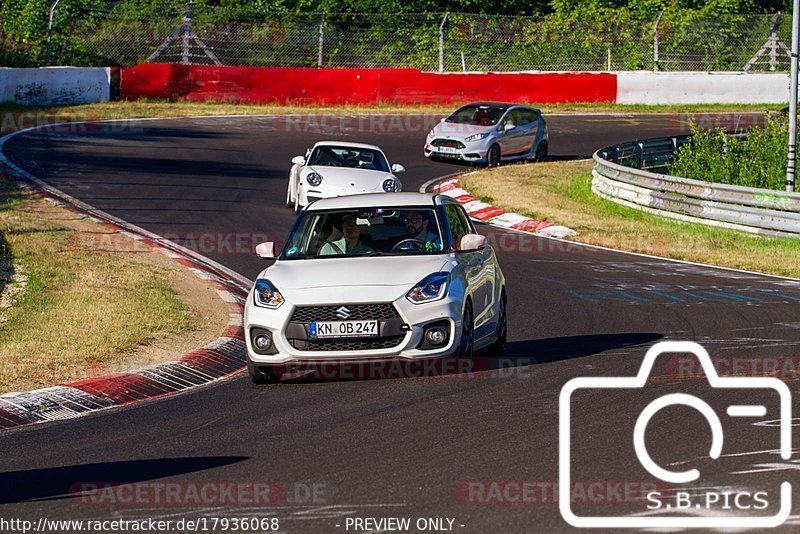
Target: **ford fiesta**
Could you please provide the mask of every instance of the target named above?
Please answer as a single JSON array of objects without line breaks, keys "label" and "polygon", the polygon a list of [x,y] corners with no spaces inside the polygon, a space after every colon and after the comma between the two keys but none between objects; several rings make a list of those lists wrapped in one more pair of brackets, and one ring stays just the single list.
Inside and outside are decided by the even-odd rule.
[{"label": "ford fiesta", "polygon": [[[501,352],[507,335],[505,280],[495,255],[484,236],[477,234],[463,207],[447,196],[415,193],[397,193],[392,195],[370,194],[324,199],[313,203],[299,214],[275,263],[260,273],[246,301],[245,318],[248,370],[254,383],[267,383],[279,377],[281,367],[294,362],[367,361],[384,359],[415,360],[454,355],[470,358],[478,348]],[[273,242],[258,245],[257,254],[264,258],[277,257]]]},{"label": "ford fiesta", "polygon": [[513,104],[495,103],[474,103],[463,106],[444,119],[428,133],[424,148],[425,157],[436,160],[451,160],[496,166],[505,161],[527,160],[542,161],[546,159],[548,152],[548,131],[546,122],[538,109]]}]

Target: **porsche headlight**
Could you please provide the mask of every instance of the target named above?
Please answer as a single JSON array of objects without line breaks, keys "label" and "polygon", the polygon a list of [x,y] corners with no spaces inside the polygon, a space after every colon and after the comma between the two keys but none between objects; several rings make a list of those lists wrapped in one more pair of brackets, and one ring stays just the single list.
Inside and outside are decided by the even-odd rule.
[{"label": "porsche headlight", "polygon": [[260,278],[256,280],[254,290],[254,301],[257,306],[273,309],[279,308],[285,301],[279,290],[267,279]]},{"label": "porsche headlight", "polygon": [[489,136],[489,133],[485,132],[484,133],[480,133],[474,134],[465,138],[466,143],[467,142],[472,142],[484,139]]},{"label": "porsche headlight", "polygon": [[431,139],[435,136],[433,128],[432,131],[431,129],[427,135],[428,140],[429,139]]},{"label": "porsche headlight", "polygon": [[399,182],[394,179],[390,178],[383,181],[382,187],[385,192],[399,192],[400,188]]},{"label": "porsche headlight", "polygon": [[313,173],[309,173],[306,177],[306,180],[309,184],[310,185],[315,187],[320,185],[322,181],[322,176],[314,172],[311,172]]},{"label": "porsche headlight", "polygon": [[449,285],[450,276],[448,272],[437,272],[426,277],[407,293],[406,298],[412,303],[417,304],[439,300],[446,296]]}]

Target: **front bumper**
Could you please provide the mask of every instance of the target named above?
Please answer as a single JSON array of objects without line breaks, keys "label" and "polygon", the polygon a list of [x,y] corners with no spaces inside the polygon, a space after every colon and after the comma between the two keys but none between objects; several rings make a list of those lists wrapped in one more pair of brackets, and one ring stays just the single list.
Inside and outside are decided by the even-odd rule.
[{"label": "front bumper", "polygon": [[431,143],[437,138],[427,140],[424,149],[424,155],[429,158],[434,158],[457,161],[462,161],[472,163],[485,163],[490,144],[486,139],[468,143],[461,140],[457,140],[464,148],[436,146]]},{"label": "front bumper", "polygon": [[[298,193],[299,195],[299,205],[305,206],[317,200],[342,196],[375,193],[385,193],[382,186],[382,182],[378,184],[375,188],[370,189],[354,187],[338,187],[330,184],[323,181],[320,186],[314,187],[301,182]],[[402,191],[402,182],[398,191]]]},{"label": "front bumper", "polygon": [[[411,361],[450,356],[456,352],[462,317],[461,301],[448,297],[439,301],[415,305],[403,297],[392,302],[399,316],[397,320],[380,321],[381,336],[377,338],[353,338],[362,340],[395,339],[399,341],[386,348],[331,350],[315,350],[303,341],[302,325],[291,320],[295,307],[288,302],[276,310],[254,306],[251,293],[245,311],[245,334],[248,358],[255,365],[271,366],[292,363],[357,362],[369,362],[387,360],[402,360]],[[446,321],[449,326],[449,340],[443,347],[427,350],[417,348],[422,343],[425,326],[438,321]],[[253,349],[251,333],[254,328],[265,329],[271,333],[276,354],[259,354]],[[365,304],[378,304],[369,302],[347,302],[346,305]],[[342,301],[330,305],[342,305]],[[321,306],[329,303],[316,303]]]}]

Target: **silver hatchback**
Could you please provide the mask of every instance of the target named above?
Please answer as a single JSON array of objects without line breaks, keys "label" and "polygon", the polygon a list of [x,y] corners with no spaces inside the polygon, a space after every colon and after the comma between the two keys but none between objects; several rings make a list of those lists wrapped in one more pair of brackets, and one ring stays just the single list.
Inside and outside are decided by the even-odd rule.
[{"label": "silver hatchback", "polygon": [[539,109],[513,104],[482,102],[463,106],[437,124],[428,134],[424,149],[425,156],[432,159],[453,160],[495,166],[504,161],[527,159],[541,161],[546,158],[548,151],[548,133],[546,123]]}]

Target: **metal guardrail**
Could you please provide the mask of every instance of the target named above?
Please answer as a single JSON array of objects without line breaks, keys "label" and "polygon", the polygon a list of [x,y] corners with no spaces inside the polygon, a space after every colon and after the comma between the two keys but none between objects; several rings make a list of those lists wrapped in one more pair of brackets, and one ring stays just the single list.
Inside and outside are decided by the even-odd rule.
[{"label": "metal guardrail", "polygon": [[707,182],[667,175],[667,164],[679,147],[690,141],[691,136],[676,136],[637,141],[611,146],[598,150],[593,156],[595,163],[593,172],[592,191],[599,196],[633,208],[681,220],[744,231],[760,235],[800,238],[800,193],[794,193]]}]

